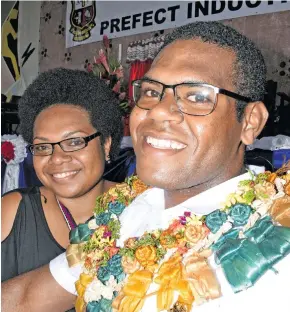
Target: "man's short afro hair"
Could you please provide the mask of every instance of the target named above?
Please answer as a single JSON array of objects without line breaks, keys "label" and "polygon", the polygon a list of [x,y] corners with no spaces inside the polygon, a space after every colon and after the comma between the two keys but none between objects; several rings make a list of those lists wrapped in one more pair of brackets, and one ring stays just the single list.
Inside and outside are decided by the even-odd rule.
[{"label": "man's short afro hair", "polygon": [[[266,68],[263,56],[260,51],[251,40],[241,34],[234,29],[219,22],[196,22],[174,29],[173,32],[166,35],[164,44],[161,49],[161,51],[168,45],[177,40],[184,40],[199,39],[205,42],[212,43],[222,47],[228,48],[235,52],[236,56],[236,61],[234,65],[234,83],[236,87],[236,92],[255,101],[263,101],[265,92],[266,78]],[[237,112],[239,120],[242,117],[244,109],[247,103],[237,101]]]},{"label": "man's short afro hair", "polygon": [[61,68],[57,68],[40,74],[25,91],[19,102],[20,131],[26,141],[32,144],[33,138],[33,130],[35,121],[40,112],[55,104],[72,104],[80,107],[88,112],[93,126],[98,131],[102,133],[101,139],[103,144],[108,137],[112,137],[112,141],[110,154],[112,158],[118,155],[120,142],[123,133],[122,118],[117,98],[104,81],[92,74],[79,70],[74,70]]}]

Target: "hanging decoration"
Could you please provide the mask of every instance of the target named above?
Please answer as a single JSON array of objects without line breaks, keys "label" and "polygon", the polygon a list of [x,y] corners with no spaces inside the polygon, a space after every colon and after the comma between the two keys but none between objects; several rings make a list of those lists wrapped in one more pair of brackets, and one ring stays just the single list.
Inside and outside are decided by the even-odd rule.
[{"label": "hanging decoration", "polygon": [[163,46],[164,42],[164,35],[161,36],[153,37],[152,37],[148,39],[135,41],[129,44],[127,51],[127,63],[132,63],[136,61],[141,61],[143,62],[149,60],[153,60],[160,49]]},{"label": "hanging decoration", "polygon": [[20,168],[19,166],[21,162],[23,162],[27,155],[26,148],[26,144],[24,140],[21,135],[3,135],[1,138],[1,158],[5,161],[7,165],[4,178],[2,189],[3,194],[19,187],[19,176]]}]

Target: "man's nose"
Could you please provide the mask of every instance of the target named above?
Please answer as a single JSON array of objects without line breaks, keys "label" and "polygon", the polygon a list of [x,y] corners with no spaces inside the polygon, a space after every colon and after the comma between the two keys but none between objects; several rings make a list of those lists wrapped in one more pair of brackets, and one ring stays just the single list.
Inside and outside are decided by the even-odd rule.
[{"label": "man's nose", "polygon": [[154,120],[159,121],[161,122],[166,121],[177,123],[181,123],[184,119],[183,115],[180,111],[176,102],[176,99],[173,88],[166,88],[159,102],[154,108],[149,111],[148,117]]}]

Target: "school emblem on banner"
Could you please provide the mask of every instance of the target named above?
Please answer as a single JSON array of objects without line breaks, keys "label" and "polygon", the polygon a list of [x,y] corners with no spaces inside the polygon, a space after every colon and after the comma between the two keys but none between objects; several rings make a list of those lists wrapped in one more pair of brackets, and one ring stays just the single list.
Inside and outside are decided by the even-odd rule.
[{"label": "school emblem on banner", "polygon": [[91,36],[91,30],[96,26],[95,22],[96,10],[95,1],[71,1],[72,7],[70,17],[70,25],[71,23],[70,31],[73,35],[73,41],[79,41],[77,42],[83,41],[87,39]]}]

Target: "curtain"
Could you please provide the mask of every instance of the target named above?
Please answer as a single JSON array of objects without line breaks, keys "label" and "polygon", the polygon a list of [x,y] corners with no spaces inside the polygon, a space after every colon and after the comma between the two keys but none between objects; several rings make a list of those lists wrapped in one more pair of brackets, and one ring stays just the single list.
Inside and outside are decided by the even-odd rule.
[{"label": "curtain", "polygon": [[[149,69],[151,65],[154,58],[164,43],[164,36],[153,37],[145,40],[141,40],[135,41],[130,43],[127,50],[127,58],[126,62],[130,64],[130,72],[128,84],[128,96],[132,107],[134,105],[133,96],[132,81],[142,78]],[[125,135],[130,135],[129,126],[129,116],[124,117],[124,125],[125,129],[124,131]]]},{"label": "curtain", "polygon": [[131,63],[137,61],[146,61],[150,59],[153,60],[160,49],[164,43],[164,36],[158,36],[156,37],[152,37],[148,39],[135,41],[130,43],[127,50],[127,63]]},{"label": "curtain", "polygon": [[133,100],[132,95],[133,97],[132,86],[132,81],[142,78],[149,69],[152,63],[152,60],[147,60],[143,62],[139,61],[135,61],[134,63],[131,63],[129,79],[129,86],[128,84],[129,90],[128,95],[130,100]]}]

